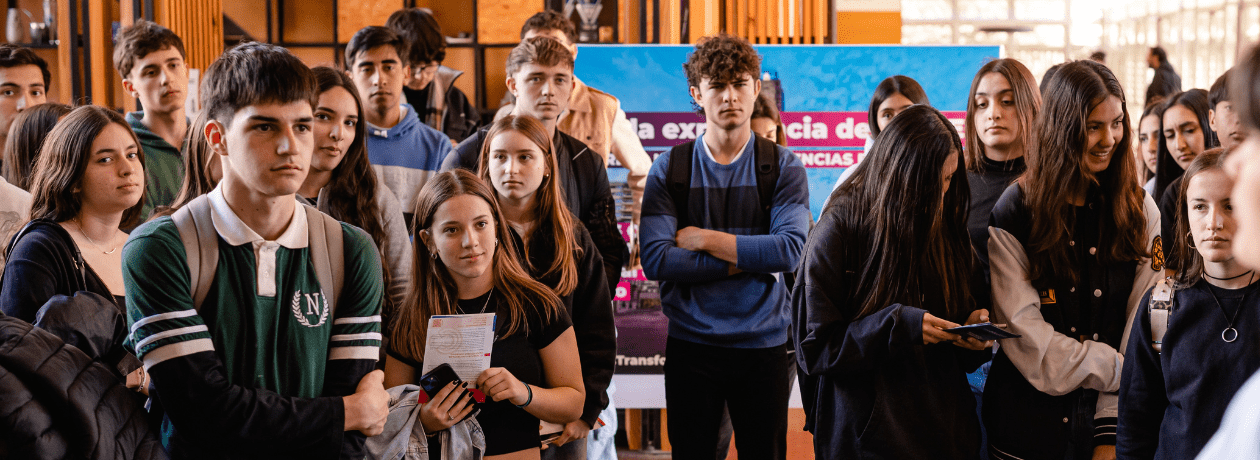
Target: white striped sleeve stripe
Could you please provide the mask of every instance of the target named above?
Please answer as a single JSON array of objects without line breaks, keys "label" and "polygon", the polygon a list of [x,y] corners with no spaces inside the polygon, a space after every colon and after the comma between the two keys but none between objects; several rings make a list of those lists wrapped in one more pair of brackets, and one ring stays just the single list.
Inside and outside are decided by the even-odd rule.
[{"label": "white striped sleeve stripe", "polygon": [[133,334],[141,327],[145,325],[159,321],[195,316],[199,313],[194,309],[164,313],[146,317],[134,323],[131,328],[130,332]]},{"label": "white striped sleeve stripe", "polygon": [[195,325],[187,327],[164,331],[149,336],[135,345],[135,350],[141,350],[146,346],[156,341],[163,339],[180,335],[189,334],[200,332],[208,332],[207,326],[203,325]]},{"label": "white striped sleeve stripe", "polygon": [[353,317],[339,318],[334,321],[334,325],[350,324],[379,323],[382,319],[380,315],[374,315],[376,316],[364,317]]},{"label": "white striped sleeve stripe", "polygon": [[379,359],[379,347],[339,347],[337,348],[332,348],[329,356],[329,360],[349,359],[356,359],[371,360],[375,361]]},{"label": "white striped sleeve stripe", "polygon": [[372,333],[348,334],[334,335],[330,337],[330,341],[336,342],[337,341],[371,340],[382,340],[382,334],[380,333],[370,332]]},{"label": "white striped sleeve stripe", "polygon": [[143,358],[144,369],[147,371],[153,366],[166,360],[185,356],[204,351],[214,351],[212,340],[206,338],[194,340],[174,343],[160,347],[145,354]]}]

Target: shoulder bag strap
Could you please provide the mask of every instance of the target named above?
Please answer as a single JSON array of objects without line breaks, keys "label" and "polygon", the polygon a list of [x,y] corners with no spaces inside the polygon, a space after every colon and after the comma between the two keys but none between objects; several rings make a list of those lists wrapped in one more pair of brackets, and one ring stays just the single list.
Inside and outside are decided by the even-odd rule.
[{"label": "shoulder bag strap", "polygon": [[330,314],[335,313],[336,304],[344,282],[344,237],[340,223],[335,219],[308,205],[304,205],[306,211],[310,252],[311,259],[321,286],[329,290],[325,294]]},{"label": "shoulder bag strap", "polygon": [[218,255],[218,236],[211,217],[211,205],[207,196],[203,195],[196,198],[172,214],[172,219],[176,226],[185,250],[189,272],[190,289],[195,309],[199,312],[207,295],[217,269]]},{"label": "shoulder bag strap", "polygon": [[692,157],[695,141],[689,141],[671,148],[667,171],[668,191],[675,206],[675,213],[678,229],[689,226],[689,195],[691,184],[691,177]]}]

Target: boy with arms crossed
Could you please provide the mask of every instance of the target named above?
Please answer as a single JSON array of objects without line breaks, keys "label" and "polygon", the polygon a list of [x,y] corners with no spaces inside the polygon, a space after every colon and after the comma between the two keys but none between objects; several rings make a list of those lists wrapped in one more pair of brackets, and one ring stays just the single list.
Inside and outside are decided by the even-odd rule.
[{"label": "boy with arms crossed", "polygon": [[[739,455],[759,459],[786,458],[787,407],[790,389],[789,372],[793,365],[788,354],[789,306],[782,274],[796,268],[810,222],[806,173],[800,160],[786,149],[753,135],[750,122],[760,86],[760,58],[748,42],[738,37],[720,35],[702,38],[684,66],[694,104],[705,117],[707,129],[702,136],[659,157],[649,172],[643,202],[641,246],[645,277],[659,281],[663,311],[669,320],[665,382],[671,442],[677,458],[715,458],[723,405],[728,406]],[[687,194],[676,203],[669,170],[674,161],[685,161],[690,170]],[[760,181],[771,181],[758,172],[765,156],[767,170],[779,169],[771,197],[762,198]]]}]

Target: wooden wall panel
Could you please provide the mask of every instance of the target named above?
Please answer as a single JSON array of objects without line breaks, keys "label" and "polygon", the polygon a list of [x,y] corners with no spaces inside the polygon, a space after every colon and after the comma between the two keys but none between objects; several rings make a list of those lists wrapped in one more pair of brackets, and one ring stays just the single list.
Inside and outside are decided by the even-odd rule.
[{"label": "wooden wall panel", "polygon": [[[442,64],[465,73],[455,81],[455,87],[463,91],[470,101],[475,101],[476,89],[476,77],[474,55],[473,49],[469,48],[460,48],[448,47],[446,57]],[[491,84],[497,84],[497,82],[488,81],[487,86]],[[487,67],[495,63],[487,62]],[[495,65],[502,65],[502,62]],[[497,103],[497,100],[491,102]]]},{"label": "wooden wall panel", "polygon": [[543,0],[478,0],[478,8],[477,15],[478,21],[477,30],[479,43],[490,44],[518,43],[520,39],[520,29],[528,18],[544,9]]},{"label": "wooden wall panel", "polygon": [[325,66],[337,68],[337,49],[330,47],[293,47],[288,49],[309,67]]},{"label": "wooden wall panel", "polygon": [[[295,43],[328,43],[336,40],[335,32],[332,21],[334,14],[332,1],[280,0],[284,27],[280,32],[280,41]],[[359,0],[354,2],[365,4],[365,14],[375,1],[371,0]],[[347,1],[340,1],[342,8]]]},{"label": "wooden wall panel", "polygon": [[[154,10],[155,22],[169,28],[183,39],[186,52],[186,61],[189,68],[205,69],[223,52],[222,0],[155,0]],[[129,16],[122,18],[123,24],[131,24],[132,18]]]},{"label": "wooden wall panel", "polygon": [[837,13],[837,43],[846,44],[898,44],[901,40],[901,14],[897,12],[846,12],[842,11]]},{"label": "wooden wall panel", "polygon": [[[426,7],[431,9],[444,35],[451,37],[458,37],[461,32],[471,36],[476,29],[473,19],[472,0],[420,0],[416,2],[416,7]],[[516,30],[518,35],[520,25],[518,23]]]},{"label": "wooden wall panel", "polygon": [[[485,53],[485,79],[486,95],[485,99],[487,108],[491,110],[497,110],[500,106],[500,102],[507,92],[505,64],[508,56],[512,48],[486,48]],[[461,80],[469,77],[472,75],[465,75]],[[471,97],[474,93],[465,93]]]},{"label": "wooden wall panel", "polygon": [[[338,20],[336,40],[341,43],[347,43],[356,32],[364,27],[374,25],[383,26],[391,13],[404,7],[405,3],[401,0],[339,0],[337,15]],[[301,5],[313,4],[319,2],[302,1]],[[443,29],[444,33],[450,34]]]},{"label": "wooden wall panel", "polygon": [[58,48],[57,64],[61,71],[53,75],[54,79],[53,85],[60,88],[59,93],[59,102],[72,104],[72,87],[75,76],[70,73],[72,56],[70,52],[68,38],[78,32],[72,30],[69,25],[69,12],[71,5],[71,0],[57,0],[56,8],[58,35],[60,42]]},{"label": "wooden wall panel", "polygon": [[[116,12],[112,11],[105,2],[88,2],[88,21],[89,27],[88,45],[90,50],[89,57],[91,72],[90,84],[92,98],[91,103],[105,107],[115,107],[115,86],[121,85],[121,79],[112,63],[113,45],[111,28]],[[110,2],[110,7],[118,4]]]}]

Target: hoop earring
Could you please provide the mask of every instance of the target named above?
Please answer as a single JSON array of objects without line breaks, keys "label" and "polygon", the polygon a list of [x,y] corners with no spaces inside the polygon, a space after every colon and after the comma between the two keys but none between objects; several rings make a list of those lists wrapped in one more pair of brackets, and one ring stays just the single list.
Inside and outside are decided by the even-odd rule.
[{"label": "hoop earring", "polygon": [[1193,249],[1197,249],[1193,242],[1193,236],[1192,232],[1187,232],[1187,244],[1189,248]]},{"label": "hoop earring", "polygon": [[431,256],[433,260],[437,260],[439,256],[436,252],[432,253],[431,252]]}]

